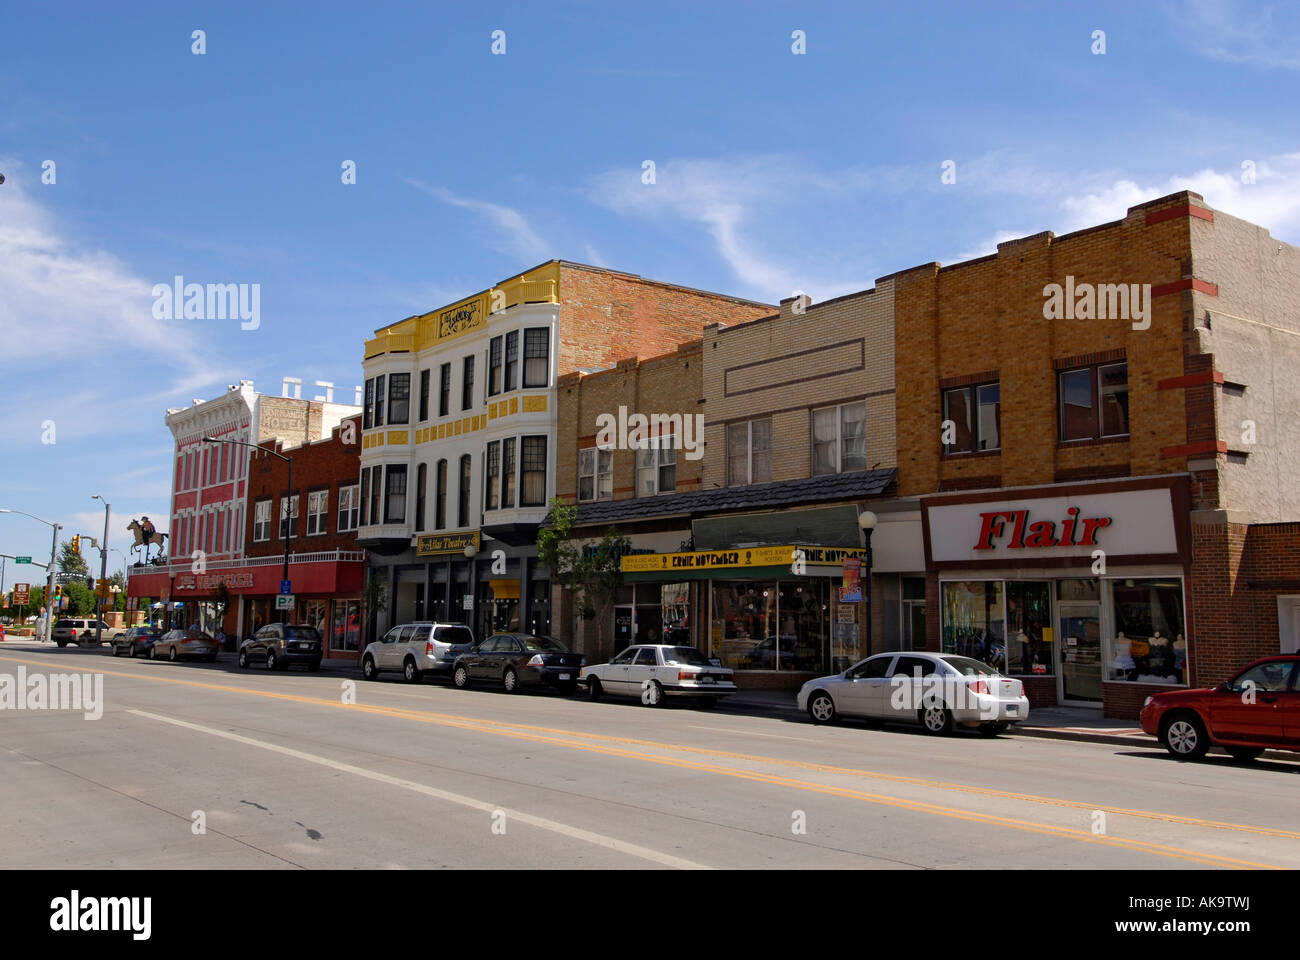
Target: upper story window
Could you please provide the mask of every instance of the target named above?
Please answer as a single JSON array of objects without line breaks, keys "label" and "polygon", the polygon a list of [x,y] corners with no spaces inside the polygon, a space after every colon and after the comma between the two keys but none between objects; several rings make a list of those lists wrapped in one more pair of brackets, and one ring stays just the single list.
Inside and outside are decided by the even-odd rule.
[{"label": "upper story window", "polygon": [[384,516],[384,523],[405,523],[405,518],[407,483],[407,468],[405,464],[388,464],[386,471],[386,478]]},{"label": "upper story window", "polygon": [[1000,383],[995,382],[943,390],[943,437],[952,441],[944,443],[944,453],[953,454],[1000,449]]},{"label": "upper story window", "polygon": [[520,506],[546,506],[547,456],[547,436],[526,436],[521,439],[521,470],[522,476]]},{"label": "upper story window", "polygon": [[811,412],[811,434],[812,472],[813,476],[867,469],[865,449],[866,437],[865,401],[818,409]]},{"label": "upper story window", "polygon": [[409,423],[409,408],[411,375],[407,373],[395,374],[389,376],[389,399],[388,420],[389,424],[398,425]]},{"label": "upper story window", "polygon": [[427,464],[420,463],[417,470],[415,528],[417,533],[423,532],[425,528],[426,506]]},{"label": "upper story window", "polygon": [[612,499],[612,481],[613,477],[612,464],[613,450],[603,450],[593,446],[579,450],[579,465],[578,498],[580,502]]},{"label": "upper story window", "polygon": [[549,383],[549,350],[550,332],[549,328],[526,328],[524,332],[524,366],[522,387],[527,388],[546,387]]},{"label": "upper story window", "polygon": [[1060,435],[1061,442],[1124,436],[1129,435],[1129,402],[1126,360],[1062,371],[1058,374]]},{"label": "upper story window", "polygon": [[446,417],[449,413],[451,385],[451,363],[443,363],[440,368],[440,376],[439,417]]},{"label": "upper story window", "polygon": [[517,465],[516,456],[516,438],[510,437],[502,440],[502,471],[501,494],[501,506],[506,509],[513,508],[515,504],[516,476]]},{"label": "upper story window", "polygon": [[374,427],[379,427],[384,425],[385,375],[379,375],[375,379]]},{"label": "upper story window", "polygon": [[465,527],[469,525],[470,510],[472,461],[470,455],[463,455],[460,459],[460,479],[458,513],[458,527]]},{"label": "upper story window", "polygon": [[341,533],[356,530],[358,525],[360,504],[360,492],[357,484],[340,487],[339,494],[339,501],[337,531]]},{"label": "upper story window", "polygon": [[487,444],[486,451],[485,482],[485,510],[494,510],[498,508],[500,491],[499,484],[501,464],[500,455],[500,441],[492,441]]},{"label": "upper story window", "polygon": [[675,437],[670,435],[651,438],[646,449],[636,450],[636,496],[651,496],[674,491],[677,459]]},{"label": "upper story window", "polygon": [[489,349],[488,396],[494,396],[501,392],[502,364],[502,348],[503,338],[499,336],[491,339]]},{"label": "upper story window", "polygon": [[307,536],[326,534],[327,530],[327,518],[329,490],[309,492],[308,503]]},{"label": "upper story window", "polygon": [[448,470],[448,464],[445,459],[438,461],[436,466],[435,487],[435,530],[442,530],[446,528],[446,509]]},{"label": "upper story window", "polygon": [[419,420],[422,422],[429,420],[430,376],[431,372],[429,369],[425,369],[420,372],[419,391]]},{"label": "upper story window", "polygon": [[505,335],[504,392],[510,392],[516,388],[518,374],[519,352],[519,330],[509,332]]},{"label": "upper story window", "polygon": [[299,515],[299,495],[294,495],[288,498],[280,497],[280,511],[279,540],[296,537]]},{"label": "upper story window", "polygon": [[772,480],[772,422],[770,418],[728,424],[727,429],[727,475],[726,484],[729,486],[768,482]]},{"label": "upper story window", "polygon": [[373,424],[374,392],[374,378],[369,378],[365,380],[363,418],[362,429],[370,429]]},{"label": "upper story window", "polygon": [[462,410],[470,410],[473,405],[474,373],[474,364],[475,358],[472,354],[464,358],[463,365],[462,400]]},{"label": "upper story window", "polygon": [[270,526],[272,501],[268,499],[255,501],[254,508],[253,540],[257,542],[270,541]]}]

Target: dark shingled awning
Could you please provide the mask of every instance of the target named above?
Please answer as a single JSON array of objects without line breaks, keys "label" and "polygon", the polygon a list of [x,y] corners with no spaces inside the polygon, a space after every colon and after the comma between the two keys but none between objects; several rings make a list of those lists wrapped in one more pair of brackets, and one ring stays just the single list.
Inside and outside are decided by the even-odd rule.
[{"label": "dark shingled awning", "polygon": [[712,490],[579,504],[575,525],[605,524],[675,516],[690,516],[721,511],[787,507],[802,504],[867,498],[881,495],[896,480],[897,468],[874,469],[786,481],[734,486]]}]

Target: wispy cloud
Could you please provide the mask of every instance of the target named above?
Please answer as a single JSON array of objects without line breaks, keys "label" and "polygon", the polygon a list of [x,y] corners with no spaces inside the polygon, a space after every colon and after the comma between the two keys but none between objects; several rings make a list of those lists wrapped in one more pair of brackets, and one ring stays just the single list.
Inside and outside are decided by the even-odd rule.
[{"label": "wispy cloud", "polygon": [[1203,56],[1222,62],[1244,64],[1271,69],[1300,70],[1300,17],[1295,4],[1280,6],[1243,3],[1232,0],[1193,0],[1189,4],[1168,8],[1170,17],[1186,34],[1189,44]]},{"label": "wispy cloud", "polygon": [[414,178],[407,178],[407,183],[446,204],[477,213],[497,234],[489,243],[491,248],[503,253],[533,261],[545,259],[552,255],[551,249],[533,229],[523,214],[510,207],[490,202],[462,197],[441,186],[432,186]]}]

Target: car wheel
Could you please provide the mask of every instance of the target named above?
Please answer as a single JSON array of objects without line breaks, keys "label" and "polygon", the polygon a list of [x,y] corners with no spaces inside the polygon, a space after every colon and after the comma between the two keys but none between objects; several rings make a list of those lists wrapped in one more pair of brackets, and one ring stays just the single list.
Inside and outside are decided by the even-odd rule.
[{"label": "car wheel", "polygon": [[169,648],[169,660],[172,662],[176,662],[178,658],[177,650],[174,644]]},{"label": "car wheel", "polygon": [[833,700],[827,692],[819,691],[810,698],[808,706],[809,716],[815,724],[827,724],[834,723],[837,719],[837,712]]},{"label": "car wheel", "polygon": [[403,673],[405,681],[409,683],[419,683],[421,678],[415,661],[409,658],[405,661]]},{"label": "car wheel", "polygon": [[138,646],[133,642],[130,648],[130,657],[133,659],[138,657],[139,653]]},{"label": "car wheel", "polygon": [[940,702],[935,702],[922,707],[919,712],[919,719],[928,733],[939,736],[951,734],[953,723],[952,712]]},{"label": "car wheel", "polygon": [[642,700],[643,704],[653,707],[659,707],[663,705],[665,698],[663,688],[657,680],[651,680],[648,686],[643,688],[642,695]]},{"label": "car wheel", "polygon": [[1234,760],[1241,762],[1250,762],[1258,758],[1263,752],[1262,748],[1238,747],[1226,747],[1227,751]]},{"label": "car wheel", "polygon": [[1171,755],[1180,760],[1190,760],[1199,759],[1205,755],[1209,747],[1209,740],[1203,724],[1195,715],[1177,715],[1165,722],[1159,738]]},{"label": "car wheel", "polygon": [[152,660],[157,660],[158,658],[157,652],[158,648],[158,644],[156,643],[150,647],[149,651],[148,658]]},{"label": "car wheel", "polygon": [[115,642],[112,646],[112,654],[115,658],[120,655],[120,650]]},{"label": "car wheel", "polygon": [[1000,722],[989,722],[979,724],[979,731],[981,735],[991,738],[999,735],[1007,729],[1008,724]]},{"label": "car wheel", "polygon": [[467,688],[470,684],[470,680],[467,669],[464,665],[457,665],[454,669],[452,680],[455,687],[461,689]]},{"label": "car wheel", "polygon": [[64,648],[66,645],[66,641],[57,641],[56,643],[59,648]]},{"label": "car wheel", "polygon": [[603,690],[601,682],[599,678],[593,676],[588,680],[587,689],[588,699],[592,701],[596,701],[600,700],[603,694]]},{"label": "car wheel", "polygon": [[246,649],[241,648],[238,655],[238,664],[241,669],[249,669],[249,664],[248,653]]},{"label": "car wheel", "polygon": [[363,678],[369,681],[377,680],[378,672],[375,663],[372,657],[367,655],[363,658],[362,667]]},{"label": "car wheel", "polygon": [[276,656],[273,650],[268,650],[266,657],[266,666],[269,671],[273,671],[278,669],[278,665]]},{"label": "car wheel", "polygon": [[507,693],[516,693],[519,689],[518,675],[513,668],[507,668],[503,676],[503,685]]}]

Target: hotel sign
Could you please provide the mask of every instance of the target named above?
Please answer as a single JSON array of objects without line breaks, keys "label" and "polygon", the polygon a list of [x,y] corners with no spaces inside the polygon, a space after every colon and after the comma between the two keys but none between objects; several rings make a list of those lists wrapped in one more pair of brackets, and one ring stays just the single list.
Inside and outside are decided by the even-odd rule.
[{"label": "hotel sign", "polygon": [[719,569],[741,567],[789,566],[796,558],[796,551],[803,551],[803,561],[809,564],[842,564],[847,558],[861,558],[863,552],[854,549],[790,545],[783,546],[746,548],[727,550],[623,556],[620,569],[625,573],[645,573]]},{"label": "hotel sign", "polygon": [[456,305],[440,312],[439,317],[437,340],[441,340],[453,338],[483,326],[485,322],[482,299],[475,298]]},{"label": "hotel sign", "polygon": [[459,534],[424,535],[417,536],[416,557],[462,554],[467,546],[473,546],[476,552],[480,549],[480,535],[477,530],[471,533]]}]

